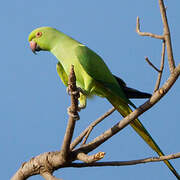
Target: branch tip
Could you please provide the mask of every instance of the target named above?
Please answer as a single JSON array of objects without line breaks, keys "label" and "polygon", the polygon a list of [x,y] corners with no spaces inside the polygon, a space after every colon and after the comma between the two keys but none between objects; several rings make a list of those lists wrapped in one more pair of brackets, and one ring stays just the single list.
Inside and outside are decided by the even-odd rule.
[{"label": "branch tip", "polygon": [[136,32],[141,36],[148,36],[153,38],[158,39],[164,40],[164,36],[155,34],[148,32],[141,32],[140,27],[140,20],[138,16],[137,15],[136,26]]}]

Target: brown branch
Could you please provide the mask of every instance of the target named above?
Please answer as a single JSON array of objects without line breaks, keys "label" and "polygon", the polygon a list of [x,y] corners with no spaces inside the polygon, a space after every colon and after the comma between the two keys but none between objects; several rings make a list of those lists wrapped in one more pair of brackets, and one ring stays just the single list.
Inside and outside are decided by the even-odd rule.
[{"label": "brown branch", "polygon": [[85,163],[73,163],[66,166],[67,167],[74,167],[78,168],[85,167],[94,167],[115,166],[122,166],[133,165],[145,163],[155,162],[159,162],[161,161],[173,159],[180,158],[180,151],[179,153],[167,155],[166,156],[154,157],[147,158],[135,160],[125,161],[118,161],[104,162],[88,163],[89,164]]},{"label": "brown branch", "polygon": [[164,36],[155,34],[148,32],[141,32],[140,29],[140,22],[139,17],[137,17],[136,30],[137,33],[141,36],[148,36],[154,38],[163,40],[164,38]]},{"label": "brown branch", "polygon": [[114,107],[112,108],[103,115],[89,125],[76,139],[71,143],[70,148],[72,150],[81,142],[85,135],[86,137],[87,133],[91,133],[89,132],[91,128],[92,129],[103,120],[114,112],[116,110]]},{"label": "brown branch", "polygon": [[142,105],[134,111],[127,116],[122,120],[114,126],[106,131],[102,134],[94,139],[93,141],[89,143],[84,145],[78,149],[76,150],[74,150],[74,158],[76,159],[77,154],[80,152],[88,153],[89,152],[93,150],[99,146],[107,140],[117,133],[122,129],[128,125],[131,121],[135,119],[143,113],[149,109],[161,99],[169,90],[175,82],[179,76],[180,74],[180,63],[175,69],[168,79],[160,89],[154,93],[152,97]]},{"label": "brown branch", "polygon": [[114,107],[111,109],[102,116],[95,121],[91,124],[87,133],[82,144],[85,144],[90,134],[94,127],[107,117],[113,113],[116,109]]},{"label": "brown branch", "polygon": [[121,161],[105,162],[85,163],[70,163],[72,162],[67,163],[63,163],[61,156],[61,152],[47,152],[49,153],[44,153],[31,159],[30,161],[24,163],[21,167],[11,179],[12,180],[25,180],[29,177],[34,175],[41,174],[43,174],[43,176],[52,176],[47,173],[45,173],[44,168],[45,166],[46,168],[48,163],[48,166],[49,172],[53,173],[56,170],[61,168],[70,167],[74,167],[78,168],[83,167],[93,167],[98,166],[96,167],[107,166],[123,166],[139,164],[143,163],[156,162],[161,161],[178,158],[180,157],[180,153],[173,154],[165,156],[157,157],[152,157],[143,159],[127,161]]},{"label": "brown branch", "polygon": [[172,48],[171,39],[169,27],[166,13],[166,8],[165,8],[163,0],[159,0],[159,4],[160,10],[161,15],[164,29],[164,38],[166,45],[168,59],[170,71],[172,73],[175,67],[175,64],[173,56],[173,52]]},{"label": "brown branch", "polygon": [[74,71],[74,67],[72,64],[71,68],[68,83],[68,87],[71,94],[71,102],[69,118],[65,134],[64,139],[62,145],[62,150],[61,148],[62,157],[63,155],[65,162],[68,158],[68,155],[70,151],[70,145],[72,138],[75,126],[76,119],[78,116],[78,103],[79,91],[77,90],[76,83],[76,79]]},{"label": "brown branch", "polygon": [[25,180],[29,177],[34,175],[43,174],[46,172],[51,174],[54,170],[54,168],[63,164],[64,162],[63,158],[62,157],[61,152],[48,152],[37,156],[31,159],[27,162],[24,162],[19,169],[14,175],[11,179],[12,180]]},{"label": "brown branch", "polygon": [[165,45],[166,47],[165,41],[163,41],[162,48],[161,59],[161,63],[159,72],[155,87],[154,92],[158,90],[160,85],[161,80],[164,67],[165,53]]},{"label": "brown branch", "polygon": [[103,157],[104,159],[105,153],[106,152],[99,152],[95,154],[91,155],[88,155],[82,152],[80,152],[79,154],[78,152],[77,159],[78,160],[80,160],[86,163],[90,163],[98,161],[102,159]]},{"label": "brown branch", "polygon": [[139,17],[137,17],[136,30],[137,33],[142,36],[149,36],[153,38],[160,39],[164,40],[166,44],[167,53],[169,65],[170,71],[172,73],[175,67],[175,63],[174,60],[172,47],[171,40],[170,32],[166,13],[166,8],[165,8],[163,0],[159,0],[159,4],[161,16],[162,17],[163,27],[164,27],[163,30],[163,35],[158,35],[147,32],[141,32],[140,29],[140,22]]},{"label": "brown branch", "polygon": [[160,70],[150,61],[148,57],[145,57],[145,59],[151,67],[152,67],[158,72],[160,72]]}]

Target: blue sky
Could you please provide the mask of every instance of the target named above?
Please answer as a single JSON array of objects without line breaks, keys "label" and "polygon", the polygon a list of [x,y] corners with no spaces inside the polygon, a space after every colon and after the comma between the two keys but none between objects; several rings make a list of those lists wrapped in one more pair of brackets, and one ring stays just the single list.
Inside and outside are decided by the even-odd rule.
[{"label": "blue sky", "polygon": [[[138,36],[135,31],[136,17],[140,16],[142,30],[160,34],[162,33],[162,24],[157,1],[143,1],[145,0],[132,1],[128,0],[124,1],[115,0],[111,1],[96,0],[86,1],[82,0],[70,1],[65,0],[39,1],[32,0],[28,1],[18,0],[20,1],[3,1],[0,8],[1,26],[1,51],[0,72],[1,94],[0,108],[1,120],[1,129],[0,133],[1,145],[0,151],[1,157],[1,179],[9,179],[13,175],[23,162],[41,153],[60,149],[68,117],[66,112],[71,100],[66,93],[66,89],[59,79],[57,75],[55,66],[57,62],[56,58],[48,52],[40,52],[36,57],[30,50],[27,39],[30,32],[34,29],[41,26],[52,26],[64,32],[79,41],[85,44],[99,54],[105,61],[113,73],[125,80],[129,86],[152,93],[157,76],[157,73],[145,62],[144,57],[148,56],[154,64],[158,66],[160,62],[161,46],[161,41],[145,37]],[[165,97],[150,110],[142,115],[140,119],[150,132],[165,154],[175,153],[180,151],[179,135],[180,122],[178,117],[179,107],[180,85],[178,81]],[[104,180],[111,178],[116,179],[142,179],[151,180],[163,179],[170,180],[174,178],[171,173],[162,162],[160,163],[152,163],[126,167],[116,167],[73,169],[73,168],[62,169],[55,172],[56,176],[65,179],[98,179],[103,177]],[[147,157],[156,155],[129,126],[93,152],[106,151],[105,161],[116,160],[129,160]],[[75,137],[91,122],[108,110],[112,106],[104,99],[96,97],[88,101],[88,107],[80,113],[81,119],[77,124],[75,131]],[[167,10],[171,33],[175,60],[178,65],[180,55],[179,46],[180,34],[179,36],[180,20],[179,10],[180,4],[179,0],[171,1],[166,1]],[[107,119],[93,131],[90,140],[98,135],[121,119],[121,117],[118,113],[114,113],[111,117]],[[180,159],[171,161],[180,174]],[[169,76],[167,61],[162,82]],[[133,102],[139,105],[145,100],[134,100]],[[41,180],[43,177],[37,176],[29,179],[37,180]]]}]

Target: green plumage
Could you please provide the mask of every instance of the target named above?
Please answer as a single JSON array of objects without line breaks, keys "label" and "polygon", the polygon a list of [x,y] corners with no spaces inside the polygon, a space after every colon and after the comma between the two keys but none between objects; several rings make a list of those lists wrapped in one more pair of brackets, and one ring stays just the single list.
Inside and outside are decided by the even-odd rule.
[{"label": "green plumage", "polygon": [[[71,65],[74,65],[75,75],[76,73],[77,86],[83,90],[83,93],[80,93],[80,97],[79,101],[80,103],[80,107],[83,108],[86,106],[86,97],[95,95],[107,98],[111,104],[115,107],[120,114],[124,117],[131,113],[132,111],[129,105],[133,106],[135,109],[135,105],[126,97],[128,97],[125,84],[122,80],[118,80],[110,71],[100,56],[82,44],[59,31],[55,29],[48,27],[43,27],[35,30],[30,33],[29,38],[29,42],[34,43],[33,51],[37,50],[38,45],[38,50],[42,50],[49,51],[55,55],[59,61],[57,65],[57,71],[63,83],[67,86],[68,77]],[[134,121],[130,123],[133,128],[144,140],[159,156],[165,155],[163,153],[139,120],[135,119]],[[169,161],[165,160],[164,162],[177,178],[180,179],[178,174]],[[41,31],[41,37],[36,35]],[[129,88],[131,90],[136,91],[136,90]]]}]

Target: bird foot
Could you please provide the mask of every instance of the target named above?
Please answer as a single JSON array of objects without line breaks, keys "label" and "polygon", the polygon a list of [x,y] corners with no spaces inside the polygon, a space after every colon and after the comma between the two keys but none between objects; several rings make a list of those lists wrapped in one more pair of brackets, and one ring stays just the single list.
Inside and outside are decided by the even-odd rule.
[{"label": "bird foot", "polygon": [[81,88],[77,87],[77,90],[72,92],[71,92],[69,88],[67,87],[66,91],[68,94],[69,95],[73,95],[77,96],[78,99],[80,97],[79,93],[81,92],[82,94],[83,90]]},{"label": "bird foot", "polygon": [[67,111],[69,115],[70,116],[74,118],[74,120],[79,120],[80,118],[78,113],[77,112],[73,112],[71,109],[71,107],[69,107],[68,106]]}]

